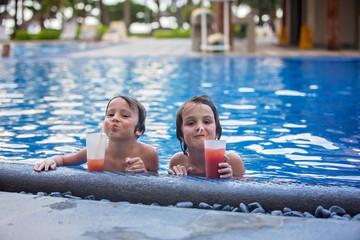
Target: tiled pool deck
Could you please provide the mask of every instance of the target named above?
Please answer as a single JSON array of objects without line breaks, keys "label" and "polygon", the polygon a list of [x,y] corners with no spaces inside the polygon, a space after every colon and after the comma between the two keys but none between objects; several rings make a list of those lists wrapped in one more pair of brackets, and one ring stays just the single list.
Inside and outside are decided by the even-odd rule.
[{"label": "tiled pool deck", "polygon": [[80,57],[121,56],[127,57],[144,56],[215,56],[266,56],[343,56],[360,57],[360,51],[352,49],[353,50],[329,51],[322,49],[308,49],[302,50],[296,47],[280,46],[276,43],[276,39],[266,39],[258,41],[255,52],[251,53],[247,51],[245,40],[240,40],[234,41],[234,51],[223,53],[209,53],[195,52],[191,50],[192,44],[191,39],[169,39],[137,38],[132,38],[123,42],[99,49],[90,50],[77,53],[69,54],[70,57]]},{"label": "tiled pool deck", "polygon": [[[360,233],[360,222],[325,219],[314,219],[258,215],[209,210],[162,207],[124,203],[114,203],[95,201],[45,197],[6,192],[0,192],[0,239],[271,239],[359,239]],[[192,52],[190,39],[140,39],[134,38],[111,46],[68,54],[67,57],[108,57],[126,56],[130,57],[151,56],[185,56],[224,55],[219,54]],[[235,51],[224,54],[228,56],[330,56],[339,57],[343,56],[360,57],[359,50],[344,50],[336,52],[330,52],[322,49],[302,50],[290,47],[281,47],[271,42],[264,41],[257,46],[256,53],[247,53],[245,42],[236,42]],[[25,178],[23,183],[28,185]]]}]

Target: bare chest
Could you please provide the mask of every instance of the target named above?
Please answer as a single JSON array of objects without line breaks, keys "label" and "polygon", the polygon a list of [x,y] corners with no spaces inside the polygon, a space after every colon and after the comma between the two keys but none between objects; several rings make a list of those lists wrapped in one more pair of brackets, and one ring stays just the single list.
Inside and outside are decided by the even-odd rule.
[{"label": "bare chest", "polygon": [[104,170],[107,171],[114,171],[125,172],[127,166],[126,159],[118,158],[111,158],[109,157],[104,159]]}]

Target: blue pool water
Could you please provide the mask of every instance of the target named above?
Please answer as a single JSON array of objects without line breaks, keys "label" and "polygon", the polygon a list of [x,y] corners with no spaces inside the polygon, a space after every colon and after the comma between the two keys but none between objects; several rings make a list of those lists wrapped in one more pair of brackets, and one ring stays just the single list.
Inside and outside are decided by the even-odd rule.
[{"label": "blue pool water", "polygon": [[69,53],[82,51],[86,50],[90,50],[95,48],[99,48],[111,45],[111,43],[101,42],[75,42],[73,41],[55,42],[50,41],[48,42],[45,41],[40,44],[36,42],[30,42],[11,44],[11,51],[13,56],[19,58],[19,57],[24,58],[32,57],[30,58],[38,57],[57,56]]},{"label": "blue pool water", "polygon": [[248,174],[256,179],[278,181],[360,186],[360,58],[319,58],[238,57],[166,58],[83,58],[79,59],[53,58],[15,58],[0,60],[0,160],[6,162],[19,162],[32,163],[55,154],[66,154],[77,150],[85,146],[85,132],[100,132],[107,101],[115,95],[126,94],[136,97],[144,104],[148,112],[146,133],[139,140],[155,146],[159,151],[161,172],[166,173],[169,159],[175,152],[180,151],[180,146],[175,134],[175,119],[176,111],[180,104],[192,96],[205,94],[211,97],[218,107],[223,128],[223,138],[228,141],[227,149],[236,151],[242,156]]}]

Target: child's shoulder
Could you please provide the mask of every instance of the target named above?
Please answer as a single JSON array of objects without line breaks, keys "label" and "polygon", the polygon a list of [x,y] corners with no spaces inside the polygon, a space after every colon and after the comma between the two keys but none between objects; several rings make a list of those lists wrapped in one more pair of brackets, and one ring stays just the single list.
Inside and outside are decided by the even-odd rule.
[{"label": "child's shoulder", "polygon": [[230,151],[226,151],[227,156],[230,158],[240,158],[241,160],[241,158],[237,152],[232,150],[228,150]]},{"label": "child's shoulder", "polygon": [[171,157],[170,162],[170,166],[178,165],[181,164],[179,165],[184,165],[184,164],[188,159],[187,155],[186,155],[182,152],[178,152],[176,153]]},{"label": "child's shoulder", "polygon": [[233,172],[234,176],[238,176],[244,174],[245,172],[245,167],[242,159],[239,154],[234,151],[226,151],[226,155],[227,155],[229,159],[229,163],[232,167]]},{"label": "child's shoulder", "polygon": [[137,143],[137,147],[140,152],[153,153],[157,153],[157,152],[156,148],[148,144],[144,143],[138,141]]}]

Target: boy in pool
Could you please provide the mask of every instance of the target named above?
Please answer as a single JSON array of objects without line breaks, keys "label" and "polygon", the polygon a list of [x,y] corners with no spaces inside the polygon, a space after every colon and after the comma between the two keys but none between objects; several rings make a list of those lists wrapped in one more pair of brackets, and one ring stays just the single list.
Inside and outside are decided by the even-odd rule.
[{"label": "boy in pool", "polygon": [[[108,171],[114,170],[122,172],[157,172],[159,167],[159,159],[158,154],[155,148],[149,145],[137,141],[138,137],[144,133],[145,129],[145,125],[146,111],[143,105],[135,99],[128,96],[121,95],[113,98],[109,101],[106,110],[106,117],[104,125],[104,130],[109,139],[105,150],[104,169]],[[54,170],[57,166],[78,165],[87,162],[86,147],[76,153],[63,156],[57,155],[43,161],[34,166],[34,170],[39,172],[43,170]]]},{"label": "boy in pool", "polygon": [[[215,106],[209,97],[205,96],[195,96],[181,105],[177,112],[176,119],[176,134],[178,139],[179,139],[182,151],[174,154],[170,160],[168,173],[176,175],[187,175],[191,173],[199,175],[205,175],[205,156],[204,145],[205,135],[209,140],[214,139],[220,139],[222,132],[222,130],[219,119],[219,115]],[[245,172],[245,168],[241,157],[236,153],[232,151],[227,151],[225,154],[226,163],[219,163],[219,170],[220,178],[224,178],[241,177]]]}]

